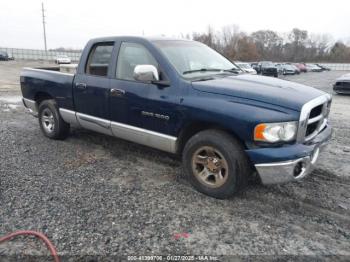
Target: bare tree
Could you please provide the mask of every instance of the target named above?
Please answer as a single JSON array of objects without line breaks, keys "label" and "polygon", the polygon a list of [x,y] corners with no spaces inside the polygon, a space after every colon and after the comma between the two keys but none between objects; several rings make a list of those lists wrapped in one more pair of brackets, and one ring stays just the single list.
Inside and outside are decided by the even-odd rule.
[{"label": "bare tree", "polygon": [[213,48],[232,60],[238,60],[251,61],[259,59],[276,61],[303,62],[324,62],[328,61],[339,62],[350,62],[350,47],[342,42],[333,43],[334,41],[330,35],[326,34],[309,34],[308,31],[295,28],[290,32],[286,33],[278,33],[271,30],[259,30],[249,35],[241,31],[237,25],[229,25],[223,27],[220,31],[216,31],[209,25],[205,33],[192,33],[192,39],[202,42]]},{"label": "bare tree", "polygon": [[283,44],[283,40],[276,32],[269,30],[260,30],[255,32],[251,35],[257,47],[257,49],[262,59],[272,60],[277,58],[279,53],[281,52],[281,49]]},{"label": "bare tree", "polygon": [[208,25],[207,32],[203,33],[193,33],[192,37],[194,41],[195,40],[201,42],[217,50],[219,46],[218,40],[215,34],[213,27],[209,26]]},{"label": "bare tree", "polygon": [[340,42],[336,42],[333,46],[330,51],[330,57],[332,61],[337,62],[349,62],[350,60],[350,47],[346,46],[344,43]]},{"label": "bare tree", "polygon": [[248,36],[244,36],[238,39],[238,40],[235,59],[237,60],[248,61],[256,61],[259,57],[259,55],[255,44],[252,38]]}]

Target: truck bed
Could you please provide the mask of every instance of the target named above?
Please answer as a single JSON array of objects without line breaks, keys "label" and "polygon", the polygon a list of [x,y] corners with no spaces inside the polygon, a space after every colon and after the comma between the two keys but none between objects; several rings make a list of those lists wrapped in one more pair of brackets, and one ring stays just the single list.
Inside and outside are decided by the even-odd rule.
[{"label": "truck bed", "polygon": [[60,67],[55,67],[27,68],[23,68],[20,75],[21,87],[22,93],[24,98],[29,100],[36,101],[38,97],[36,96],[48,96],[57,100],[58,106],[73,110],[73,106],[72,85],[74,78],[74,74],[68,73],[59,72]]}]

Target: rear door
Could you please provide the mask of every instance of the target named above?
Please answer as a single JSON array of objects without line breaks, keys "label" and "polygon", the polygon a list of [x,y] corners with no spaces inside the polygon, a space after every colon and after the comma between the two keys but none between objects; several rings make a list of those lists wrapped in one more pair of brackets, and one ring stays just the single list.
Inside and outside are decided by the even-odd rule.
[{"label": "rear door", "polygon": [[73,91],[75,107],[77,112],[77,118],[81,126],[85,128],[108,134],[111,134],[110,123],[109,100],[110,84],[110,80],[108,77],[111,66],[111,61],[114,42],[102,42],[94,45],[91,49],[83,73],[76,75],[73,85]]}]

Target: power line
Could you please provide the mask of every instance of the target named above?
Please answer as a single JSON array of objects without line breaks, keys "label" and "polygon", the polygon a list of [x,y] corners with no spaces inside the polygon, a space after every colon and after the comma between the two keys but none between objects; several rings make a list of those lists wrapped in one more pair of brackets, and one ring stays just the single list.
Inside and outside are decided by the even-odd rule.
[{"label": "power line", "polygon": [[47,43],[46,36],[46,32],[45,23],[46,25],[45,19],[45,15],[44,4],[42,1],[42,21],[43,25],[44,41],[45,51],[47,51]]}]

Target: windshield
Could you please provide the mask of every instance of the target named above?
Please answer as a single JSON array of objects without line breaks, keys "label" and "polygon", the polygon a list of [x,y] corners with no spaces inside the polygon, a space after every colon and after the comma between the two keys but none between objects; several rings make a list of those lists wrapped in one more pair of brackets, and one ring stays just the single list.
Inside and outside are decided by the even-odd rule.
[{"label": "windshield", "polygon": [[287,64],[283,65],[284,68],[288,70],[294,70],[293,66],[289,65],[290,64]]},{"label": "windshield", "polygon": [[162,40],[160,41],[154,41],[154,43],[161,51],[175,68],[179,74],[186,78],[193,78],[221,73],[221,71],[228,70],[240,70],[234,64],[224,57],[217,52],[205,45],[198,42],[191,41],[175,40]]},{"label": "windshield", "polygon": [[247,69],[251,69],[250,65],[249,64],[241,63],[236,63],[240,68]]},{"label": "windshield", "polygon": [[261,62],[261,65],[264,67],[275,67],[275,65],[271,62],[269,61],[265,61],[267,62]]}]

